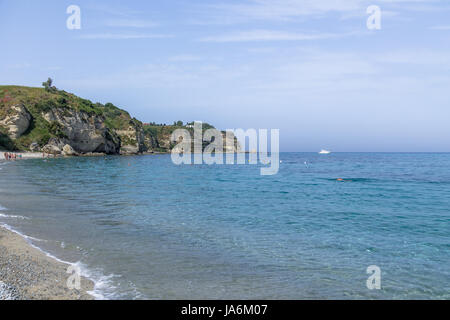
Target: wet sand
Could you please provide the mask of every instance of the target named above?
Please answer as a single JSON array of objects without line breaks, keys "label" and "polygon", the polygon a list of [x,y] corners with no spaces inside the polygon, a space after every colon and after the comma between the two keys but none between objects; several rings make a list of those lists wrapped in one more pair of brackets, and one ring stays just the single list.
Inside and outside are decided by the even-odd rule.
[{"label": "wet sand", "polygon": [[67,271],[69,265],[58,261],[48,256],[41,251],[33,247],[21,236],[0,226],[0,300],[10,299],[15,300],[90,300],[94,298],[86,292],[93,290],[94,283],[88,279],[82,277],[80,290],[74,289],[70,290],[67,285],[67,280],[71,276]]}]

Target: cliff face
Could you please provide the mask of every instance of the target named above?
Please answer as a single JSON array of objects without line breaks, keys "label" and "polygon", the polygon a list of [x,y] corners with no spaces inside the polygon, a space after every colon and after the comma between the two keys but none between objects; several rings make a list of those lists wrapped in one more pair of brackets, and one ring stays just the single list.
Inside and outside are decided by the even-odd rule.
[{"label": "cliff face", "polygon": [[55,90],[50,92],[40,88],[34,88],[14,86],[0,86],[0,145],[8,149],[40,151],[56,154],[65,154],[69,155],[94,153],[115,154],[134,154],[147,151],[145,134],[141,122],[133,118],[125,111],[120,109],[109,103],[104,105],[80,98],[64,91]]},{"label": "cliff face", "polygon": [[[146,139],[152,139],[148,144],[150,150],[166,152],[171,151],[181,140],[176,143],[171,141],[171,136],[174,131],[178,129],[185,129],[189,131],[192,141],[194,137],[194,132],[193,128],[184,126],[177,126],[173,125],[169,126],[161,125],[144,125],[144,130]],[[225,131],[218,131],[217,129],[217,133],[222,135],[223,143],[224,144],[223,151],[225,153],[237,153],[241,152],[241,147],[236,137],[232,134],[227,136]],[[209,129],[216,129],[212,126],[207,123],[203,125],[203,133]],[[202,144],[202,150],[210,143],[204,140],[203,142],[198,142]],[[192,143],[191,149],[193,152],[194,148]]]},{"label": "cliff face", "polygon": [[226,135],[225,131],[224,133],[223,131],[222,134],[224,141],[224,152],[227,153],[238,153],[242,152],[241,146],[239,142],[233,133]]},{"label": "cliff face", "polygon": [[143,129],[141,124],[139,123],[130,122],[129,126],[124,130],[115,130],[115,133],[120,137],[121,143],[119,154],[135,154],[145,152],[149,150],[145,143],[145,137]]},{"label": "cliff face", "polygon": [[60,133],[56,139],[49,139],[48,143],[43,148],[44,150],[47,145],[47,149],[60,153],[66,144],[71,146],[77,153],[87,153],[94,152],[99,153],[114,154],[119,152],[121,145],[119,138],[115,133],[105,126],[104,117],[96,115],[90,115],[86,112],[57,108],[53,108],[46,112],[42,112],[41,115],[48,123],[52,124],[59,129]]},{"label": "cliff face", "polygon": [[28,128],[32,117],[27,110],[23,105],[12,105],[9,110],[9,112],[5,115],[3,119],[0,119],[0,124],[7,132],[8,136],[12,139],[16,139],[20,137]]},{"label": "cliff face", "polygon": [[[41,151],[53,154],[73,155],[94,153],[115,154],[136,154],[146,152],[168,152],[175,146],[170,140],[172,131],[181,127],[172,126],[145,126],[139,121],[131,117],[127,112],[116,107],[110,103],[104,105],[80,98],[64,91],[55,90],[50,92],[40,88],[34,88],[14,86],[0,86],[0,147],[12,150],[22,150]],[[229,141],[224,151],[235,152],[239,150],[239,144],[235,141]]]}]

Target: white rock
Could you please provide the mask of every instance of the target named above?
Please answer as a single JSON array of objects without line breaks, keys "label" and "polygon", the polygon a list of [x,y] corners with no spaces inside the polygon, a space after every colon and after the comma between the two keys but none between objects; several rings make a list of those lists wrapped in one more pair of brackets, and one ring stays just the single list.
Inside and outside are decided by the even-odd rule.
[{"label": "white rock", "polygon": [[64,146],[62,150],[62,154],[65,156],[76,156],[79,154],[68,144],[64,145]]},{"label": "white rock", "polygon": [[8,136],[12,139],[16,139],[20,137],[28,128],[30,124],[32,118],[27,109],[22,105],[17,105],[15,106],[11,106],[11,114],[7,116],[2,120],[0,121],[0,125],[8,129]]}]

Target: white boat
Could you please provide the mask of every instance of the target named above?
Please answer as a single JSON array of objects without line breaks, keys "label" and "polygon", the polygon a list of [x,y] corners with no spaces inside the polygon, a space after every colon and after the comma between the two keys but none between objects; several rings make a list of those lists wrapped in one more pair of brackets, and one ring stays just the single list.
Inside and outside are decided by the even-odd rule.
[{"label": "white boat", "polygon": [[323,149],[318,153],[321,154],[329,154],[332,152],[324,149]]}]

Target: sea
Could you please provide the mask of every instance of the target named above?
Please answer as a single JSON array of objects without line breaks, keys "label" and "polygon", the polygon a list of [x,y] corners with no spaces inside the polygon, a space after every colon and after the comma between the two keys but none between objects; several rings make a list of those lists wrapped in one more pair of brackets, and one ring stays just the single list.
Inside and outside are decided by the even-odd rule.
[{"label": "sea", "polygon": [[321,155],[314,153],[280,153],[279,173],[263,177],[259,172],[263,164],[219,165],[175,165],[168,154],[137,156],[116,156],[20,160],[0,162],[0,225],[24,236],[28,242],[56,259],[77,265],[82,274],[96,282],[91,294],[98,299],[450,299],[450,153],[336,153]]}]

